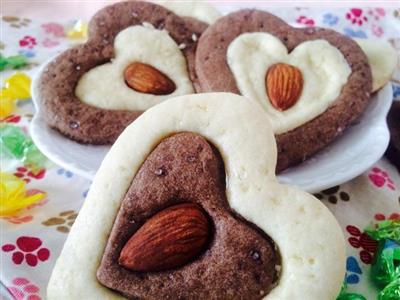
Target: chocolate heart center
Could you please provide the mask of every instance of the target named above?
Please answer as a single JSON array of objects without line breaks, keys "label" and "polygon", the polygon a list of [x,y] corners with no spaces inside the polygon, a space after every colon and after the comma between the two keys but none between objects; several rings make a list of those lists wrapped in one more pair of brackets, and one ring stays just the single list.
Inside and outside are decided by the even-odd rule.
[{"label": "chocolate heart center", "polygon": [[[277,284],[280,261],[279,254],[270,238],[258,228],[233,212],[230,208],[225,195],[225,174],[223,162],[217,150],[202,137],[192,133],[178,133],[162,141],[146,159],[136,175],[122,203],[109,237],[102,261],[98,269],[97,278],[101,284],[118,292],[129,298],[159,299],[163,298],[181,299],[185,298],[208,299],[230,298],[251,299],[262,298]],[[131,239],[156,218],[170,209],[180,205],[194,205],[201,208],[209,219],[212,227],[208,243],[202,245],[201,250],[181,264],[173,264],[158,272],[155,267],[147,271],[133,271],[119,264],[121,252]],[[166,233],[154,234],[158,237],[169,235],[172,231],[158,222],[157,229],[141,239],[148,242],[142,244],[145,249],[151,240],[154,232],[166,229]],[[146,254],[148,252],[141,249],[138,243],[130,254]],[[167,241],[161,244],[168,247],[176,245]],[[196,222],[197,226],[203,227],[204,221]],[[166,250],[161,247],[154,252]],[[153,254],[154,261],[160,259]],[[185,215],[180,213],[175,219]],[[196,215],[196,220],[203,217]]]}]

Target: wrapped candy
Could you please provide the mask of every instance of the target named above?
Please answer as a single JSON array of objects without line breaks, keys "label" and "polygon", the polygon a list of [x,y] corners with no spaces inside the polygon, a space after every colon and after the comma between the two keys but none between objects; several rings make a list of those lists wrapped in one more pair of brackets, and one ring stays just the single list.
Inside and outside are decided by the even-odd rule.
[{"label": "wrapped candy", "polygon": [[18,69],[27,65],[29,63],[28,62],[27,58],[23,55],[17,55],[6,57],[5,57],[0,54],[0,71],[2,71],[6,68],[8,67],[14,69]]},{"label": "wrapped candy", "polygon": [[0,172],[0,190],[1,194],[0,211],[0,216],[9,216],[14,214],[20,210],[27,207],[36,202],[45,198],[46,194],[44,193],[37,193],[33,195],[29,195],[26,190],[25,186],[25,182],[19,178],[11,174]]},{"label": "wrapped candy", "polygon": [[371,268],[371,275],[373,280],[376,284],[382,288],[386,286],[392,282],[400,278],[400,245],[394,241],[389,239],[381,240],[379,244],[378,250],[375,256],[375,260]]},{"label": "wrapped candy", "polygon": [[365,231],[369,236],[375,240],[379,241],[385,239],[390,239],[396,241],[400,244],[400,219],[398,220],[387,220],[381,221],[373,225],[368,227]]},{"label": "wrapped candy", "polygon": [[75,24],[71,29],[67,31],[67,37],[71,39],[83,39],[87,37],[87,32],[88,28],[87,23],[80,20],[75,23]]},{"label": "wrapped candy", "polygon": [[378,296],[378,300],[396,300],[400,299],[400,278],[399,278],[392,282],[388,285],[380,292]]},{"label": "wrapped candy", "polygon": [[363,296],[359,294],[353,293],[348,293],[347,290],[347,285],[348,284],[344,283],[341,289],[340,293],[336,299],[337,300],[365,300],[367,299]]},{"label": "wrapped candy", "polygon": [[20,72],[18,72],[6,79],[4,87],[0,90],[0,117],[5,117],[12,113],[15,108],[15,102],[18,100],[25,100],[31,98],[30,91],[31,80],[29,76]]},{"label": "wrapped candy", "polygon": [[24,133],[22,129],[16,126],[9,124],[0,124],[0,150],[3,155],[7,155],[22,161],[25,166],[29,167],[32,171],[34,173],[42,168],[46,161],[46,157],[40,152],[31,139]]}]

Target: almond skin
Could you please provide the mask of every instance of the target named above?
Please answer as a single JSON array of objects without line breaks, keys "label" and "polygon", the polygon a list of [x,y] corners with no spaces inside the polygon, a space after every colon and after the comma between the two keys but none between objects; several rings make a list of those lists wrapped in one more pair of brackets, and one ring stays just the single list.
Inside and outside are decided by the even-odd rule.
[{"label": "almond skin", "polygon": [[303,85],[303,77],[301,71],[297,68],[291,65],[282,63],[278,63],[273,65],[268,69],[265,80],[267,94],[271,103],[277,110],[282,111],[286,110],[293,106],[297,101],[302,93]]},{"label": "almond skin", "polygon": [[170,94],[175,91],[176,87],[174,82],[168,77],[164,74],[155,68],[147,64],[142,63],[138,62],[134,62],[127,66],[124,71],[124,78],[128,86],[133,89],[139,92],[148,94],[161,95],[165,95]]},{"label": "almond skin", "polygon": [[203,211],[198,205],[190,203],[186,203],[172,206],[161,211],[152,217],[141,227],[137,230],[124,246],[119,257],[119,264],[125,268],[134,271],[153,272],[177,268],[191,261],[203,251],[210,237],[210,224],[209,220]]}]

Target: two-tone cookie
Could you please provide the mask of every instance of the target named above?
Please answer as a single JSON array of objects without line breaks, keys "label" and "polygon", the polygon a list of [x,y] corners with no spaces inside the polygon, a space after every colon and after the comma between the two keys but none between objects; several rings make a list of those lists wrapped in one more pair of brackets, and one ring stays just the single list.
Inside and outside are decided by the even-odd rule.
[{"label": "two-tone cookie", "polygon": [[99,11],[91,20],[89,26],[89,37],[87,42],[67,50],[51,61],[45,68],[38,81],[37,93],[41,109],[48,125],[74,140],[85,143],[98,144],[112,143],[124,129],[144,111],[170,97],[194,93],[193,85],[196,80],[194,70],[194,55],[198,38],[207,25],[193,24],[193,20],[185,20],[163,7],[149,2],[132,1],[114,4]]},{"label": "two-tone cookie", "polygon": [[241,96],[227,93],[182,96],[169,100],[146,111],[122,133],[107,155],[99,170],[57,262],[48,286],[48,299],[305,299],[315,300],[334,299],[338,295],[345,273],[345,245],[341,229],[334,217],[322,203],[311,195],[292,187],[280,185],[275,176],[277,151],[273,131],[268,118],[259,105]]},{"label": "two-tone cookie", "polygon": [[275,16],[263,11],[251,10],[242,10],[221,18],[203,33],[196,52],[196,72],[199,78],[200,92],[231,92],[243,95],[260,103],[263,109],[269,115],[278,145],[278,158],[277,171],[281,171],[303,161],[330,143],[337,137],[361,115],[369,101],[372,88],[371,70],[366,55],[354,41],[334,31],[320,28],[294,28]]}]

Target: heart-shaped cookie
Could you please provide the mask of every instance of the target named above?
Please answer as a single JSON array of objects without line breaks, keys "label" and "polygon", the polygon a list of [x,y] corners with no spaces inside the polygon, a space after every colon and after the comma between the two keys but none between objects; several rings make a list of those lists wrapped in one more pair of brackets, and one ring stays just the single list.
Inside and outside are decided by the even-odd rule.
[{"label": "heart-shaped cookie", "polygon": [[37,92],[41,109],[48,125],[74,140],[85,143],[98,144],[112,143],[129,123],[136,119],[145,109],[164,100],[169,97],[193,92],[192,84],[196,79],[194,73],[194,56],[197,38],[208,25],[197,22],[193,25],[191,21],[186,21],[165,8],[156,4],[137,1],[116,3],[101,10],[91,19],[89,26],[89,38],[87,42],[67,50],[58,56],[46,66],[38,81]]},{"label": "heart-shaped cookie", "polygon": [[[122,299],[121,294],[131,298],[179,298],[304,299],[334,299],[339,292],[345,271],[345,248],[342,232],[334,217],[322,203],[311,195],[292,187],[280,185],[275,178],[276,150],[273,132],[266,115],[259,105],[241,96],[227,93],[213,93],[200,95],[189,95],[168,100],[148,110],[124,131],[108,153],[94,180],[90,191],[54,269],[48,288],[48,299],[104,299]],[[131,142],[138,139],[142,140],[140,144]]]},{"label": "heart-shaped cookie", "polygon": [[[354,41],[334,31],[320,28],[293,28],[280,19],[266,12],[254,10],[243,10],[228,15],[220,19],[206,30],[200,39],[196,54],[196,72],[198,76],[200,88],[197,92],[231,92],[241,94],[261,103],[265,111],[270,115],[278,145],[278,158],[277,171],[281,171],[304,160],[333,141],[338,136],[360,116],[369,100],[371,91],[371,71],[365,54]],[[277,65],[277,70],[270,72]]]}]

